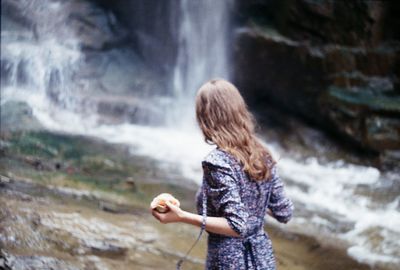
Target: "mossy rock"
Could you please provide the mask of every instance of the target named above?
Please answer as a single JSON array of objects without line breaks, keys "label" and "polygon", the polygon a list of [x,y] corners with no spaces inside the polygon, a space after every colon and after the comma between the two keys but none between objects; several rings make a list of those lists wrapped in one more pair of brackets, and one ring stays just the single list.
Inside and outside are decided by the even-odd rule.
[{"label": "mossy rock", "polygon": [[39,130],[43,129],[43,127],[33,114],[32,108],[25,102],[21,101],[8,101],[3,104],[2,103],[0,107],[1,113],[1,117],[0,121],[1,125],[1,132],[10,131],[33,130]]},{"label": "mossy rock", "polygon": [[400,96],[391,97],[387,96],[379,95],[374,95],[368,91],[361,91],[353,92],[347,89],[343,88],[334,87],[330,87],[328,91],[330,97],[340,102],[346,103],[350,106],[357,106],[362,107],[368,110],[375,111],[380,111],[394,113],[400,113]]}]

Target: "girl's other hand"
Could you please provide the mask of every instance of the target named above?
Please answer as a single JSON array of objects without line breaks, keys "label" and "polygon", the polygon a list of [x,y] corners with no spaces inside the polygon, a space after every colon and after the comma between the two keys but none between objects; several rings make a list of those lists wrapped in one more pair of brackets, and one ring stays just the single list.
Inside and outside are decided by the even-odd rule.
[{"label": "girl's other hand", "polygon": [[166,203],[169,209],[170,210],[165,213],[160,213],[153,209],[152,210],[152,215],[163,224],[178,222],[180,222],[183,220],[185,213],[182,209],[176,206],[168,201],[166,201]]}]

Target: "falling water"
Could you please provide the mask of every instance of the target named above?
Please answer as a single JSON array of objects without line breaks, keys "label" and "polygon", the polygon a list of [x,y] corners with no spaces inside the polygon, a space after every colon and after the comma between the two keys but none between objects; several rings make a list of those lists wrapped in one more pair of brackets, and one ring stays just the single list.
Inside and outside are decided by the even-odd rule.
[{"label": "falling water", "polygon": [[194,123],[194,97],[197,90],[205,81],[217,77],[229,79],[229,48],[228,44],[230,29],[232,1],[228,0],[215,1],[211,0],[197,1],[183,0],[180,2],[181,16],[181,21],[179,29],[178,55],[173,77],[174,94],[176,101],[176,106],[168,120],[169,125],[176,125],[177,122],[185,126],[193,127]]},{"label": "falling water", "polygon": [[62,24],[66,19],[65,9],[69,8],[68,4],[53,1],[49,2],[33,0],[17,2],[31,20],[35,22],[31,29],[23,28],[19,31],[5,29],[9,25],[7,20],[4,27],[2,20],[1,43],[1,55],[2,76],[1,80],[2,90],[2,104],[9,99],[17,99],[26,102],[35,109],[40,104],[48,109],[47,114],[53,114],[52,108],[83,113],[91,110],[89,103],[81,104],[82,100],[81,92],[83,87],[75,84],[74,78],[83,55],[79,49],[79,41],[71,30]]}]

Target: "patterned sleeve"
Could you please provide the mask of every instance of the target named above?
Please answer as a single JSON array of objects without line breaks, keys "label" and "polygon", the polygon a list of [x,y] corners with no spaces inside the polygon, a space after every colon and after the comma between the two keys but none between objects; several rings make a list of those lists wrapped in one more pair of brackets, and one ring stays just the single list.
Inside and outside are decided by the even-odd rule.
[{"label": "patterned sleeve", "polygon": [[282,223],[287,223],[291,218],[294,210],[294,206],[292,202],[286,195],[284,189],[284,185],[277,171],[277,167],[278,166],[274,165],[271,171],[272,179],[272,191],[268,208],[270,209],[272,213],[276,220]]},{"label": "patterned sleeve", "polygon": [[220,167],[209,163],[203,162],[203,166],[205,173],[205,179],[207,182],[207,196],[209,197],[212,204],[215,208],[219,216],[226,218],[229,225],[238,235],[242,236],[246,235],[248,214],[242,201],[240,196],[238,183],[234,176],[232,169],[229,169],[225,167]]},{"label": "patterned sleeve", "polygon": [[200,186],[196,192],[195,196],[195,200],[196,204],[197,213],[201,215],[202,213],[202,190],[203,186]]}]

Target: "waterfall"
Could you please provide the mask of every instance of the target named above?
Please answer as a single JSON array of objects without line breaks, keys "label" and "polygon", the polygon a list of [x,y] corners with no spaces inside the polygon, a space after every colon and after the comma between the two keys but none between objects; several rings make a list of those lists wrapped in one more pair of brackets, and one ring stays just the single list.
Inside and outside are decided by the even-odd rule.
[{"label": "waterfall", "polygon": [[21,10],[28,19],[31,26],[29,27],[11,17],[2,18],[1,41],[1,83],[2,103],[11,99],[24,101],[34,109],[40,108],[44,109],[46,114],[51,115],[58,109],[77,112],[83,114],[84,110],[89,111],[90,103],[81,104],[80,94],[82,86],[77,85],[74,79],[78,71],[79,65],[83,58],[83,55],[79,48],[79,40],[70,28],[63,25],[67,15],[65,11],[70,7],[62,2],[33,0],[16,2],[9,5]]},{"label": "waterfall", "polygon": [[46,99],[48,102],[55,103],[59,106],[73,111],[76,107],[71,79],[73,67],[80,56],[79,52],[75,50],[67,48],[59,44],[54,40],[48,40],[32,44],[16,41],[6,44],[2,44],[2,52],[8,56],[1,61],[6,74],[2,83],[6,97],[10,95],[16,96],[23,95],[27,96],[32,95]]},{"label": "waterfall", "polygon": [[231,16],[232,1],[228,0],[217,1],[209,0],[197,1],[181,0],[180,4],[181,14],[181,20],[179,28],[178,45],[178,54],[173,76],[173,91],[176,102],[175,107],[172,111],[167,120],[168,125],[175,125],[180,122],[181,127],[193,127],[194,123],[194,99],[197,89],[207,80],[218,77],[228,79],[230,78],[229,69],[229,39]]},{"label": "waterfall", "polygon": [[[8,2],[8,5],[14,5],[29,18],[32,27],[16,31],[6,23],[2,28],[2,93],[6,99],[19,97],[33,107],[37,107],[37,101],[40,95],[41,111],[49,116],[60,116],[56,109],[63,109],[67,112],[75,112],[79,114],[96,114],[96,100],[103,94],[104,80],[111,76],[111,83],[106,83],[107,88],[126,84],[128,90],[122,100],[129,100],[141,95],[150,95],[141,93],[143,81],[139,83],[138,92],[128,94],[133,80],[130,73],[142,70],[144,65],[138,67],[136,58],[121,61],[111,68],[109,62],[117,62],[115,54],[105,52],[82,51],[82,47],[92,46],[96,36],[84,31],[93,31],[93,25],[88,24],[76,14],[73,3],[58,1],[34,1]],[[178,29],[170,32],[178,32],[177,38],[176,59],[169,85],[172,85],[171,96],[166,98],[152,90],[150,98],[141,102],[147,107],[145,111],[138,113],[139,117],[146,118],[155,111],[153,107],[163,110],[164,102],[166,108],[163,116],[167,126],[193,129],[195,125],[194,97],[197,89],[207,80],[217,77],[229,79],[229,43],[233,0],[214,1],[210,0],[199,1],[181,0],[177,3],[171,0],[172,9],[178,9]],[[125,92],[118,89],[108,90],[106,99],[111,103],[113,99],[111,95],[118,95]],[[93,12],[98,12],[95,7],[88,4],[82,4],[81,10],[85,8]],[[127,82],[120,81],[119,77],[128,75]],[[107,36],[109,29],[100,35],[113,40]],[[45,112],[49,106],[54,107],[52,111]],[[108,26],[103,22],[95,27]],[[159,29],[156,34],[163,33],[163,29]],[[82,31],[82,27],[86,27],[90,30]],[[146,119],[142,119],[139,123],[146,123]],[[91,18],[91,24],[98,21]],[[157,77],[156,72],[149,76]],[[125,72],[124,67],[131,68]],[[153,46],[163,46],[161,43]],[[105,69],[109,73],[103,74]],[[163,24],[156,27],[165,27]]]}]

